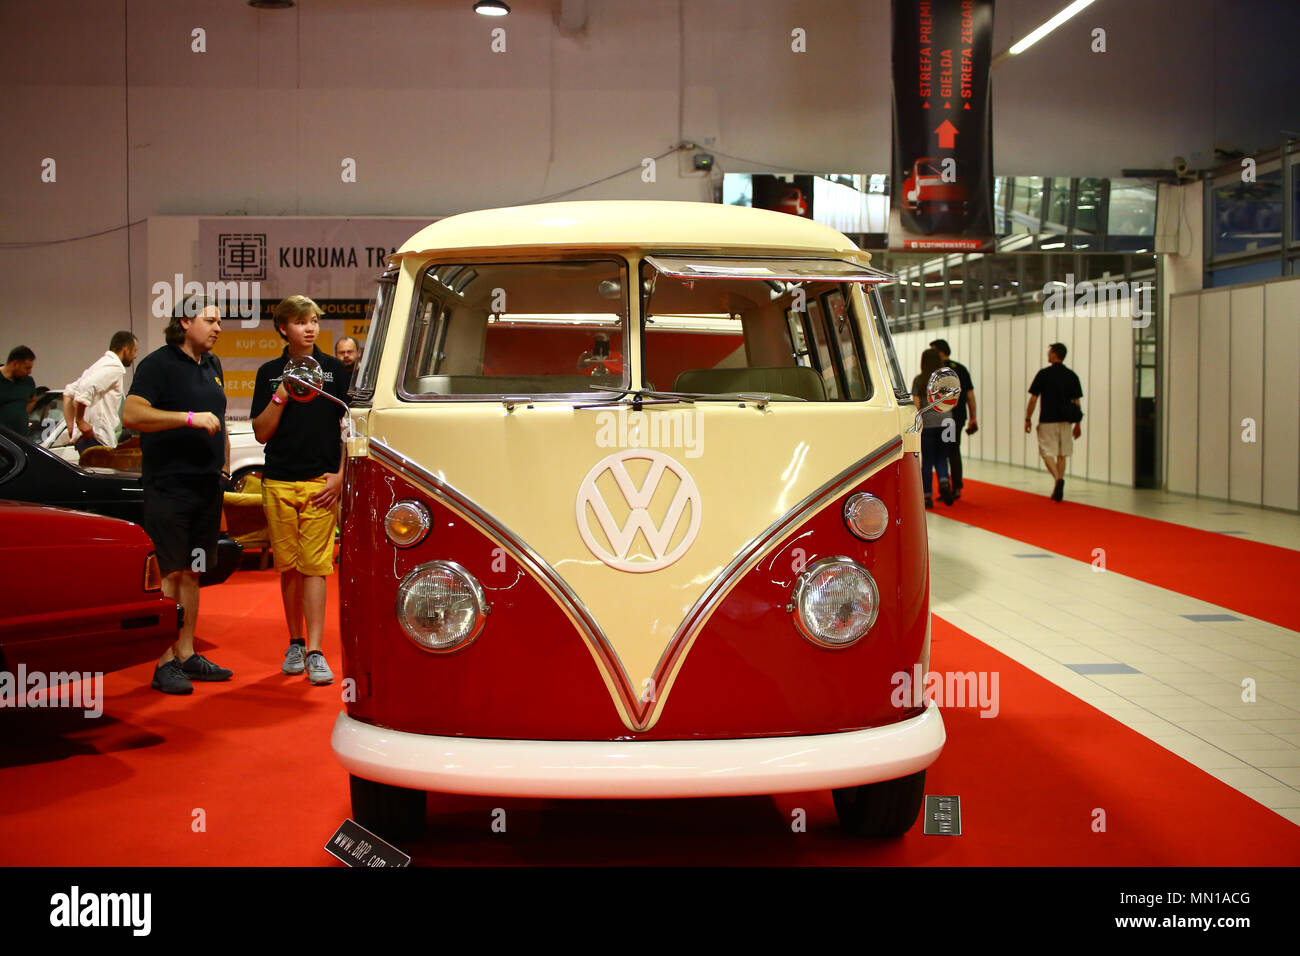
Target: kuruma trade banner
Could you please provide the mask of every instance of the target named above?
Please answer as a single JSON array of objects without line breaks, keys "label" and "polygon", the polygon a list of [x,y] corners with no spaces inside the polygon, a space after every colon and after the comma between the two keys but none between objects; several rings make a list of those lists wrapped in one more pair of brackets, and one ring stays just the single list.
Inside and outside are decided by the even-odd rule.
[{"label": "kuruma trade banner", "polygon": [[993,231],[990,62],[992,54],[993,0],[894,0],[892,57],[894,98],[894,139],[890,249],[978,250],[991,244]]}]

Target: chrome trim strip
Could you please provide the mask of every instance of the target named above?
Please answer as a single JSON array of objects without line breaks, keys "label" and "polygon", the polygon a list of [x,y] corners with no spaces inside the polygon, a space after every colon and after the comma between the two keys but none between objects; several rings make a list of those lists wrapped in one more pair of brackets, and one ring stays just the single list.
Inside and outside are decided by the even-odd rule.
[{"label": "chrome trim strip", "polygon": [[878,447],[814,491],[742,548],[687,612],[655,669],[656,687],[664,673],[671,668],[687,638],[692,638],[733,585],[749,570],[748,566],[773,544],[851,486],[856,484],[902,449],[902,437],[896,437]]},{"label": "chrome trim strip", "polygon": [[554,569],[517,535],[490,515],[473,500],[450,484],[373,436],[368,443],[373,457],[381,464],[467,515],[507,546],[516,559],[565,607],[604,663],[637,730],[643,730],[651,708],[638,700],[629,678],[617,654],[595,618],[564,579]]}]

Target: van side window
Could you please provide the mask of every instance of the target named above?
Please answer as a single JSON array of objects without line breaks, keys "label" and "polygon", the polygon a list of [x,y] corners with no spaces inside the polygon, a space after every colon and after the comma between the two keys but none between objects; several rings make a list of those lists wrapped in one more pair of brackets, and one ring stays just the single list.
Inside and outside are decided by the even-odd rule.
[{"label": "van side window", "polygon": [[843,291],[836,290],[823,296],[827,316],[832,326],[838,349],[839,363],[850,400],[868,398],[868,390],[857,342],[857,331],[852,320]]},{"label": "van side window", "polygon": [[368,308],[368,332],[362,343],[362,354],[348,392],[354,403],[367,404],[373,397],[380,359],[387,331],[398,274],[398,269],[394,266],[385,271],[378,281],[375,296]]}]

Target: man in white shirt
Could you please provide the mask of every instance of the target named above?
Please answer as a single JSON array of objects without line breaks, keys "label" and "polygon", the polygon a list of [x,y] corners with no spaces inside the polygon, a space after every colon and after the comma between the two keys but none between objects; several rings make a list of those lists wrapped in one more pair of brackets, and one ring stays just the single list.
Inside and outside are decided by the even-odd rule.
[{"label": "man in white shirt", "polygon": [[136,338],[130,331],[119,331],[113,335],[107,352],[81,374],[78,380],[65,388],[63,403],[69,434],[78,452],[100,445],[116,448],[125,371],[135,360],[138,346]]}]

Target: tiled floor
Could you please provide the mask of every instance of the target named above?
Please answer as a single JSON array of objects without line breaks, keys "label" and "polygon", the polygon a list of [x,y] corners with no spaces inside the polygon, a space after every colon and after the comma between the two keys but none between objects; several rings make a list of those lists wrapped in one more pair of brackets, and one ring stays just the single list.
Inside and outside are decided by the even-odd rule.
[{"label": "tiled floor", "polygon": [[[1022,542],[960,523],[961,503],[928,516],[931,543],[933,612],[1295,823],[1300,824],[1300,633],[1059,555],[1047,554]],[[1239,537],[1295,549],[1300,545],[1300,516],[1241,505],[1067,479],[1066,497],[1100,507],[1211,530],[1231,527]],[[966,476],[1032,492],[1052,490],[1046,472],[968,460]]]}]

